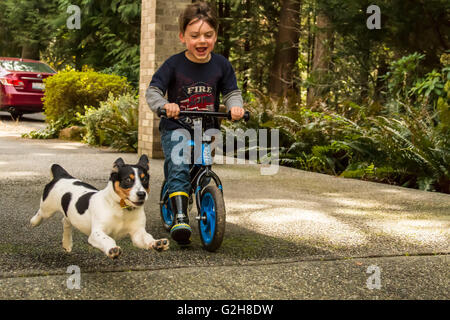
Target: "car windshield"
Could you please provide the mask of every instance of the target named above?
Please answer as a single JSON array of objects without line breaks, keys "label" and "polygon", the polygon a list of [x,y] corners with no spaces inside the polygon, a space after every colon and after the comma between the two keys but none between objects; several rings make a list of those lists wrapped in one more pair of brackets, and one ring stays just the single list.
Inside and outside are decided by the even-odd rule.
[{"label": "car windshield", "polygon": [[45,64],[44,63],[36,62],[27,62],[15,60],[0,60],[0,67],[9,71],[19,71],[30,72],[51,73],[55,73],[55,71]]}]

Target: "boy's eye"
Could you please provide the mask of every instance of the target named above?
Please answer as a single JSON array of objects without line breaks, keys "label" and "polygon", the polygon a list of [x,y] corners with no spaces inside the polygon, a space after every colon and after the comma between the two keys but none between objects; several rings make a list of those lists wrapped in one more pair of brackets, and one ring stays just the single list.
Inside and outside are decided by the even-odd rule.
[{"label": "boy's eye", "polygon": [[[206,33],[205,36],[205,38],[212,38],[214,35],[214,33]],[[197,34],[192,34],[189,36],[194,39],[199,37],[199,35]]]}]

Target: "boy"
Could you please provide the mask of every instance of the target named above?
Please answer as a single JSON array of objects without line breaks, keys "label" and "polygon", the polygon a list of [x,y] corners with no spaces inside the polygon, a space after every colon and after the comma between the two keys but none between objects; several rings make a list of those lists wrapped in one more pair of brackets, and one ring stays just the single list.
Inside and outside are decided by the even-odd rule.
[{"label": "boy", "polygon": [[[226,58],[212,52],[217,40],[218,21],[213,9],[206,2],[197,2],[187,6],[179,18],[180,40],[186,46],[186,50],[167,59],[154,75],[146,93],[146,99],[153,113],[160,107],[166,109],[167,118],[161,118],[160,125],[161,141],[165,157],[164,172],[168,187],[170,201],[172,210],[175,214],[176,222],[170,233],[172,238],[180,245],[186,245],[190,243],[191,230],[188,218],[188,206],[190,189],[189,164],[175,164],[171,159],[172,149],[180,142],[171,140],[174,130],[191,126],[193,133],[192,120],[186,117],[179,117],[180,110],[202,110],[219,111],[219,95],[222,94],[224,104],[231,113],[232,120],[240,120],[244,114],[243,103],[241,92],[238,88],[233,68]],[[209,125],[218,129],[218,124],[214,123]],[[166,93],[168,98],[164,97]]]}]

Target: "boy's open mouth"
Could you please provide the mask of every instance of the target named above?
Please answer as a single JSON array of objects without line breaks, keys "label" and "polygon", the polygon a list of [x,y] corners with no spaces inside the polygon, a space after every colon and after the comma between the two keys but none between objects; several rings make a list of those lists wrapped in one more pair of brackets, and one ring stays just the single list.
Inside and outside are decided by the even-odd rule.
[{"label": "boy's open mouth", "polygon": [[199,53],[205,53],[207,49],[206,47],[198,47],[200,48],[196,48],[196,51]]}]

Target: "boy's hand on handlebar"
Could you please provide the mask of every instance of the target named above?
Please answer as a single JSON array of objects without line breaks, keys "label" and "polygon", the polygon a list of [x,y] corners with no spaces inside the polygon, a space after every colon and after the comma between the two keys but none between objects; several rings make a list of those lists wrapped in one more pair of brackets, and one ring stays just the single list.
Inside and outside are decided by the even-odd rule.
[{"label": "boy's hand on handlebar", "polygon": [[231,116],[231,120],[233,121],[237,121],[241,119],[244,115],[245,110],[243,108],[239,107],[232,107],[230,110]]},{"label": "boy's hand on handlebar", "polygon": [[178,119],[180,111],[179,105],[178,105],[174,103],[167,103],[169,104],[165,104],[163,108],[166,109],[166,115],[169,119],[170,118]]}]

